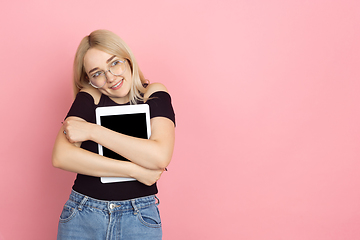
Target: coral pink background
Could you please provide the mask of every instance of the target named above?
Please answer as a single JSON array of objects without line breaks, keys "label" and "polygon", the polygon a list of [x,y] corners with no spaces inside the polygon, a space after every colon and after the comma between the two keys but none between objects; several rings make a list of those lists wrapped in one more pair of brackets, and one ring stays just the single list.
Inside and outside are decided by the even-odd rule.
[{"label": "coral pink background", "polygon": [[0,29],[1,103],[0,240],[35,239],[55,239],[58,218],[76,175],[51,167],[52,146],[61,122],[72,102],[71,77],[73,56],[81,38],[98,28],[110,29],[120,35],[132,48],[146,77],[153,82],[162,82],[167,86],[172,96],[177,118],[176,145],[172,163],[159,182],[164,239],[169,240],[187,239],[310,240],[360,239],[360,71],[360,1],[320,0],[295,1],[277,0],[237,0],[217,1],[213,0],[95,1],[47,1],[43,0],[1,2]]}]

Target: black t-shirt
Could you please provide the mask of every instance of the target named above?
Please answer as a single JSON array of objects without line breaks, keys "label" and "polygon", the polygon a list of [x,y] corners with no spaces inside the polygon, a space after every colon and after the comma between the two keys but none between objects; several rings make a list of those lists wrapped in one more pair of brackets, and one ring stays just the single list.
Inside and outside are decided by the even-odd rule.
[{"label": "black t-shirt", "polygon": [[[137,181],[132,181],[109,183],[101,183],[100,178],[81,174],[77,174],[73,187],[74,190],[80,193],[99,200],[118,201],[131,199],[155,194],[158,192],[156,183],[151,186],[148,186]],[[129,105],[129,103],[125,104],[118,104],[110,99],[109,97],[103,94],[100,99],[99,103],[95,105],[93,97],[89,94],[85,92],[79,92],[76,97],[66,117],[75,116],[83,119],[91,123],[95,123],[96,121],[95,109],[98,107],[110,106]],[[159,117],[167,117],[175,123],[175,116],[171,101],[171,96],[166,92],[160,91],[152,94],[146,104],[148,104],[150,109],[150,118]],[[98,144],[92,141],[85,141],[81,144],[81,148],[98,154]]]}]

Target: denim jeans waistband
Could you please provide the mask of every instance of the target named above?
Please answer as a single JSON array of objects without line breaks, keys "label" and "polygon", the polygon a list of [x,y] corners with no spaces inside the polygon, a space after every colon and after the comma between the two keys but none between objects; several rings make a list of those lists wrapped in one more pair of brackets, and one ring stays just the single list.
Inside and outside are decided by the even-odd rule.
[{"label": "denim jeans waistband", "polygon": [[120,201],[107,201],[95,199],[82,194],[72,190],[70,195],[69,200],[75,202],[79,204],[79,208],[85,206],[111,212],[118,211],[126,211],[135,210],[147,207],[151,205],[159,205],[159,199],[154,195],[147,196],[128,200]]}]

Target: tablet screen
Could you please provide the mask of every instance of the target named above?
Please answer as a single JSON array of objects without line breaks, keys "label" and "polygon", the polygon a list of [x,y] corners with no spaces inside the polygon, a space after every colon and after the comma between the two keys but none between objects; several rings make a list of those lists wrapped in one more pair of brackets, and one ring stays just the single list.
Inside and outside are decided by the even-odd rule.
[{"label": "tablet screen", "polygon": [[[101,125],[114,131],[127,135],[139,138],[143,138],[146,139],[148,134],[147,135],[146,113],[134,113],[132,114],[112,115],[102,116],[100,117],[101,121]],[[104,147],[103,148],[103,156],[115,159],[122,160],[128,160],[122,156]]]},{"label": "tablet screen", "polygon": [[[96,110],[96,123],[117,132],[134,137],[147,139],[150,138],[151,133],[150,120],[150,112],[148,104],[139,104],[137,105],[109,106],[110,107],[98,107]],[[125,158],[117,153],[102,146],[103,145],[98,144],[99,154],[111,158],[126,161],[130,161]],[[137,180],[132,178],[110,177],[101,177],[101,182],[104,183],[120,182],[125,181],[132,181]]]}]

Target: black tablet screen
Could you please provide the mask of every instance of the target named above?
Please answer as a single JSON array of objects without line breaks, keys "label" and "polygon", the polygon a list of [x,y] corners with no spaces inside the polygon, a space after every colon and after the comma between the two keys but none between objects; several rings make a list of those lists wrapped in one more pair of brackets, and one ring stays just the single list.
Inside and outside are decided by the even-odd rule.
[{"label": "black tablet screen", "polygon": [[[114,115],[102,116],[100,117],[101,125],[114,131],[127,135],[139,138],[147,139],[147,135],[146,114],[144,113],[136,113],[132,114]],[[103,148],[103,155],[110,158],[121,160],[128,160],[122,156],[104,147]]]}]

